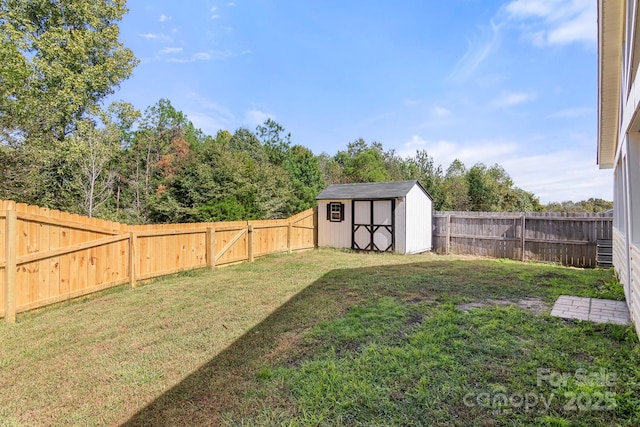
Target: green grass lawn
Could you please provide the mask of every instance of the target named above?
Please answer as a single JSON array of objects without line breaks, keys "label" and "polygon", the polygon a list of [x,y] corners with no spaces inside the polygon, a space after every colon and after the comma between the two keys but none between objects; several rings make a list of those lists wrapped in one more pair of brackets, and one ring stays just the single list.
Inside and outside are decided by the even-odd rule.
[{"label": "green grass lawn", "polygon": [[16,325],[0,325],[0,425],[285,425],[458,425],[462,426],[527,425],[637,425],[640,418],[640,345],[632,327],[563,320],[548,316],[551,306],[559,294],[621,299],[621,289],[609,270],[587,270],[466,257],[381,255],[318,250],[262,258],[253,263],[168,277],[135,289],[119,288],[97,296],[20,316]]}]

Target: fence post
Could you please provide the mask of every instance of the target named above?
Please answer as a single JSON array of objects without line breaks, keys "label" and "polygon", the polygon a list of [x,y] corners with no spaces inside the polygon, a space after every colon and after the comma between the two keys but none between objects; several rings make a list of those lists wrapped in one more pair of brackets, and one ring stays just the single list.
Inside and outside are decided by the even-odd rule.
[{"label": "fence post", "polygon": [[292,223],[290,222],[288,222],[287,233],[287,245],[288,253],[291,253],[292,251],[292,228],[293,230]]},{"label": "fence post", "polygon": [[211,269],[215,268],[216,255],[215,246],[215,228],[211,227],[212,228],[207,228],[206,235],[207,266]]},{"label": "fence post", "polygon": [[521,259],[523,263],[525,260],[525,231],[526,217],[523,213],[521,220]]},{"label": "fence post", "polygon": [[450,234],[451,220],[451,215],[447,215],[446,220],[446,233],[445,250],[445,254],[448,255],[450,251],[450,238],[451,232]]},{"label": "fence post", "polygon": [[253,255],[254,250],[253,245],[253,227],[252,225],[248,225],[247,234],[248,234],[247,238],[248,252],[248,261],[253,263],[254,259],[254,253]]},{"label": "fence post", "polygon": [[16,280],[17,258],[17,214],[14,206],[6,210],[5,227],[6,234],[5,245],[6,260],[5,267],[5,323],[16,323]]},{"label": "fence post", "polygon": [[319,217],[318,206],[313,207],[313,224],[314,228],[313,233],[313,239],[314,239],[313,243],[313,247],[316,248],[318,247],[318,225]]},{"label": "fence post", "polygon": [[137,255],[136,257],[137,236],[135,232],[130,232],[129,243],[129,264],[130,286],[135,288],[137,284],[136,281],[136,271],[135,267],[136,261]]}]

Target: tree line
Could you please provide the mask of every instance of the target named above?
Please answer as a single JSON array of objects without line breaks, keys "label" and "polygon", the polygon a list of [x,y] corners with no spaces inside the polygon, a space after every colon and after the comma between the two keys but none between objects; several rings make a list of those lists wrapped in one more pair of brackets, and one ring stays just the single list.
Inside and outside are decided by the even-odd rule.
[{"label": "tree line", "polygon": [[[292,143],[291,136],[279,123],[269,119],[255,129],[221,130],[214,136],[204,134],[167,100],[163,99],[141,112],[125,101],[104,106],[104,101],[120,83],[130,76],[138,61],[120,41],[118,23],[127,11],[125,0],[98,1],[90,0],[0,0],[0,58],[4,66],[0,70],[0,198],[129,223],[184,222],[277,218],[286,217],[315,205],[315,196],[328,184],[418,179],[430,193],[438,210],[537,211],[545,209],[535,195],[517,187],[501,166],[478,163],[468,168],[457,159],[444,171],[424,149],[406,158],[374,141],[355,140],[334,155],[324,153],[316,155],[303,145]],[[605,209],[606,201],[570,205],[572,209]]]}]

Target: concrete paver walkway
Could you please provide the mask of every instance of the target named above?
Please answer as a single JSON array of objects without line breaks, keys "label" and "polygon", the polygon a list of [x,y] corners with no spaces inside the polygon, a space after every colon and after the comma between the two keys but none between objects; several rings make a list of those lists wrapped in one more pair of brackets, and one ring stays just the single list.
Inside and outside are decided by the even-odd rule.
[{"label": "concrete paver walkway", "polygon": [[589,298],[569,296],[560,296],[554,305],[550,315],[568,319],[574,319],[585,320],[602,323],[613,323],[625,325],[630,323],[630,317],[626,302],[593,298]]}]

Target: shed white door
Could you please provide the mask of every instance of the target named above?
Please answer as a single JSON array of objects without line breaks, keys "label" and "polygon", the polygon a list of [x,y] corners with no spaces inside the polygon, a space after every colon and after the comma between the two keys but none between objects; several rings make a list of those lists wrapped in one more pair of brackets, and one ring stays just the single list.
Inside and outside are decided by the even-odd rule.
[{"label": "shed white door", "polygon": [[382,252],[394,250],[394,216],[395,200],[364,200],[364,201],[352,201],[353,222],[352,243],[352,249],[359,250],[378,251]]}]

